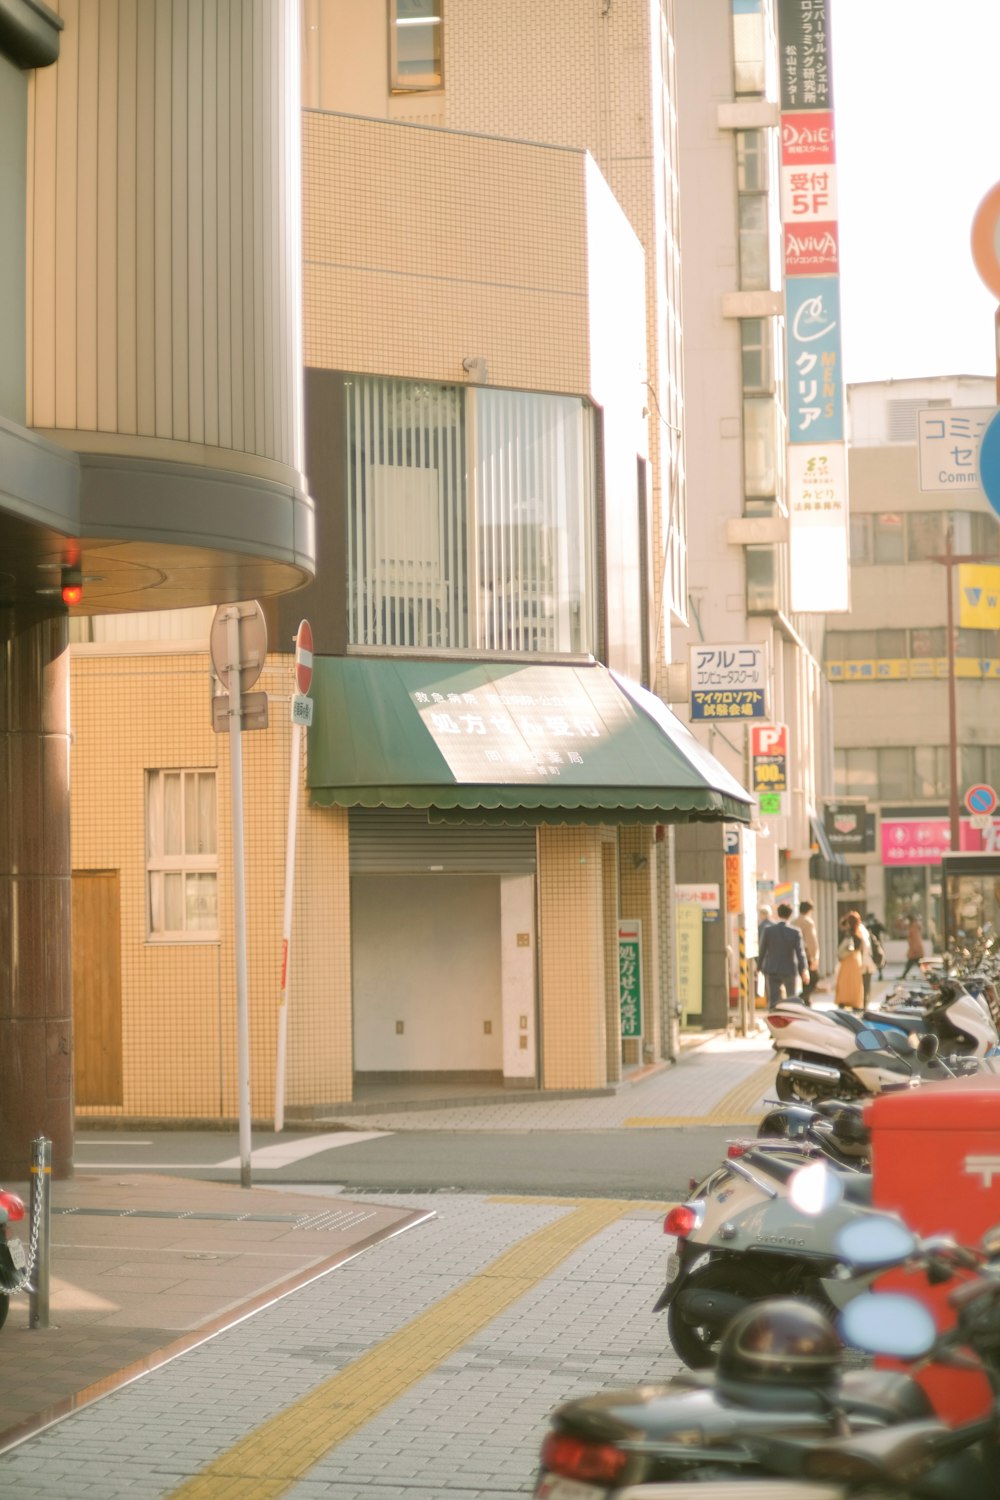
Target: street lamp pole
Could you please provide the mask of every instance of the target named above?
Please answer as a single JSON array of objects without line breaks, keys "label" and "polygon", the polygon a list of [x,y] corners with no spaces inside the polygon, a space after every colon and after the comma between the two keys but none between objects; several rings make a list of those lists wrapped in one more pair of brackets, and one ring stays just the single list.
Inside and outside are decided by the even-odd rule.
[{"label": "street lamp pole", "polygon": [[948,679],[949,778],[949,801],[950,847],[953,853],[960,850],[960,825],[958,777],[957,707],[953,589],[953,568],[954,564],[953,531],[949,524],[946,534],[945,566],[947,599],[946,616]]},{"label": "street lamp pole", "polygon": [[[946,532],[945,555],[931,555],[928,560],[945,566],[946,588],[946,624],[947,646],[949,765],[949,802],[950,846],[953,853],[960,850],[960,806],[959,793],[956,670],[956,653],[953,592],[953,572],[955,564],[978,563],[1000,564],[1000,557],[996,554],[955,554],[953,550],[953,529],[949,523]],[[1000,336],[1000,320],[998,320],[998,336]]]}]

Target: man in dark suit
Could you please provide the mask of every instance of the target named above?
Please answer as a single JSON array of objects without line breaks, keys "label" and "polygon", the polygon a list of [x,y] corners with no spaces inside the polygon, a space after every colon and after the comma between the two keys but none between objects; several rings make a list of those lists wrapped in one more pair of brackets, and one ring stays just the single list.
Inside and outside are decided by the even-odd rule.
[{"label": "man in dark suit", "polygon": [[765,976],[765,991],[769,1009],[774,1007],[782,998],[794,998],[798,992],[800,978],[805,985],[809,983],[809,967],[801,931],[788,922],[793,913],[790,905],[783,903],[777,907],[777,921],[768,925],[761,934],[758,957],[758,970]]}]

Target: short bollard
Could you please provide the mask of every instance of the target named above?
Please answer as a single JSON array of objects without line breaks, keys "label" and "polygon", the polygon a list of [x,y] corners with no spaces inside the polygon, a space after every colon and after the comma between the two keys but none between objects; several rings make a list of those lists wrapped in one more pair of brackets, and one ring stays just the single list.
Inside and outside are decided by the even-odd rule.
[{"label": "short bollard", "polygon": [[50,1258],[50,1201],[52,1142],[44,1137],[38,1137],[32,1143],[31,1189],[30,1204],[31,1221],[29,1263],[31,1282],[29,1296],[29,1329],[49,1327]]}]

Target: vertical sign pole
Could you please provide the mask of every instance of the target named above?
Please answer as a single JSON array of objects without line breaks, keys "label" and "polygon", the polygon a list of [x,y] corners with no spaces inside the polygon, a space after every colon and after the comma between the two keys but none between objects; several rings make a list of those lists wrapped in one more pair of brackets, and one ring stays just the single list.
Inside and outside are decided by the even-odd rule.
[{"label": "vertical sign pole", "polygon": [[228,617],[229,681],[232,852],[237,1014],[240,1186],[251,1187],[251,1130],[249,1032],[247,975],[243,799],[240,617],[238,607],[233,606]]},{"label": "vertical sign pole", "polygon": [[953,600],[953,570],[954,562],[952,529],[949,524],[946,535],[945,571],[947,598],[946,619],[947,641],[948,687],[949,765],[949,815],[951,851],[956,854],[961,849],[958,779],[957,707],[956,692],[954,611]]},{"label": "vertical sign pole", "polygon": [[285,877],[282,944],[281,992],[279,1001],[275,1093],[275,1133],[283,1131],[287,1044],[288,987],[299,789],[302,725],[293,721],[292,731],[288,818],[286,845]]}]

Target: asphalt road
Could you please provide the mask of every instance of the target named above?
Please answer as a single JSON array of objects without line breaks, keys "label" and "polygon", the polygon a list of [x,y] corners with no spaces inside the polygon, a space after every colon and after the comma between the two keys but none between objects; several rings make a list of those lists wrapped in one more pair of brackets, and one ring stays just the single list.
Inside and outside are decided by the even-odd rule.
[{"label": "asphalt road", "polygon": [[[732,1127],[686,1126],[667,1129],[622,1129],[610,1131],[330,1133],[326,1135],[253,1133],[251,1173],[254,1186],[269,1183],[338,1185],[348,1192],[457,1192],[678,1200],[688,1194],[690,1179],[702,1177],[718,1162],[736,1132]],[[220,1131],[84,1131],[76,1135],[75,1165],[78,1173],[94,1170],[149,1170],[229,1182],[241,1180],[237,1134]]]}]

